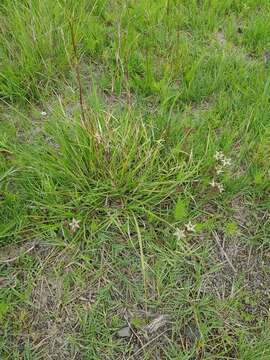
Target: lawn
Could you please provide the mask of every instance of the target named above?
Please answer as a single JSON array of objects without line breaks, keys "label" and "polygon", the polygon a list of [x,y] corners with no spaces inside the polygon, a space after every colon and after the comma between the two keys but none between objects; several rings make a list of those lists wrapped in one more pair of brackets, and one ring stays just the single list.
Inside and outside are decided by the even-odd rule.
[{"label": "lawn", "polygon": [[0,358],[4,360],[78,359],[87,360],[212,360],[217,359],[270,360],[270,94],[270,1],[263,0],[2,0],[0,6],[0,314]]}]

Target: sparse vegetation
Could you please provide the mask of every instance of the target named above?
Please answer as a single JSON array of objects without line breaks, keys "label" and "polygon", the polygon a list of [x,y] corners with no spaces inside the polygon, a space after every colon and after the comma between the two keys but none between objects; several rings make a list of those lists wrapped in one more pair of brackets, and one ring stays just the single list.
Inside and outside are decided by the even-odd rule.
[{"label": "sparse vegetation", "polygon": [[269,306],[270,164],[269,56],[270,48],[270,2],[266,0],[157,1],[77,0],[2,0],[0,7],[0,96],[1,100],[0,145],[0,359],[145,359],[208,359],[270,360]]}]

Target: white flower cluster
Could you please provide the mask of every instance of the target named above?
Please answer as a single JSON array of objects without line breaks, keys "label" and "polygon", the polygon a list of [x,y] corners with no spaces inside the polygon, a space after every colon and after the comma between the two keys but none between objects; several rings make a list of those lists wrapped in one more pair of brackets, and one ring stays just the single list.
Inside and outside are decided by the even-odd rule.
[{"label": "white flower cluster", "polygon": [[[224,168],[232,165],[232,161],[231,158],[227,158],[221,151],[216,151],[214,157],[217,162],[217,164],[215,168],[217,175],[219,175],[224,172]],[[214,188],[218,189],[218,190],[221,194],[224,190],[224,186],[220,183],[216,181],[213,179],[210,183],[210,185]]]},{"label": "white flower cluster", "polygon": [[224,186],[220,183],[217,182],[213,179],[210,183],[211,187],[216,188],[217,188],[220,193],[222,193],[224,190]]},{"label": "white flower cluster", "polygon": [[190,222],[190,221],[186,224],[185,224],[183,229],[176,229],[175,233],[173,234],[176,236],[177,240],[185,239],[189,232],[190,233],[196,233],[195,225]]},{"label": "white flower cluster", "polygon": [[[224,168],[232,165],[232,161],[231,159],[226,157],[221,151],[217,151],[214,156],[214,160],[215,159],[217,163],[215,168],[216,172],[217,176],[218,175],[224,172]],[[175,237],[176,235],[177,240],[185,239],[188,235],[192,233],[196,233],[195,225],[193,225],[190,221],[186,224],[185,224],[183,228],[177,228],[174,234]],[[212,187],[216,189],[221,193],[225,191],[223,184],[219,182],[214,179],[212,179],[212,181],[208,184]]]},{"label": "white flower cluster", "polygon": [[232,165],[232,162],[231,158],[227,158],[222,152],[218,151],[217,151],[214,156],[215,160],[219,163],[218,164],[216,168],[216,169],[220,169],[222,173],[222,168],[227,167]]}]

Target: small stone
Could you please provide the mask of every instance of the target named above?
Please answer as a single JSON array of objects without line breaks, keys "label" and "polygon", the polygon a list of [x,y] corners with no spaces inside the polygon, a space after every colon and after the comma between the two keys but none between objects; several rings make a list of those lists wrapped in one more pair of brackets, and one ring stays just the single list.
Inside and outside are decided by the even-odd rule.
[{"label": "small stone", "polygon": [[117,333],[118,337],[122,338],[126,338],[131,336],[131,331],[129,327],[128,326],[121,328]]}]

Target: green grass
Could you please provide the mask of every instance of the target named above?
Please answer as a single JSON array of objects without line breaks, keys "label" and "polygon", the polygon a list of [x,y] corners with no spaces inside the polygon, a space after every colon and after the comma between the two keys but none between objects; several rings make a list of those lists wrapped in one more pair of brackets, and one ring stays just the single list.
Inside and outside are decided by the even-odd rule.
[{"label": "green grass", "polygon": [[[270,359],[269,316],[270,147],[269,102],[269,36],[270,4],[268,0],[155,1],[5,0],[0,4],[0,121],[0,359],[184,359],[261,359]],[[145,329],[160,315],[166,315],[167,324],[151,333]],[[76,77],[76,60],[82,83],[84,114],[80,106],[78,81]],[[118,330],[128,325],[132,327],[132,336],[119,339]],[[75,35],[77,60],[72,43],[71,25]],[[223,152],[223,158],[216,159],[217,152]],[[224,159],[231,159],[230,164],[223,166]],[[72,222],[80,225],[72,230]]]}]

